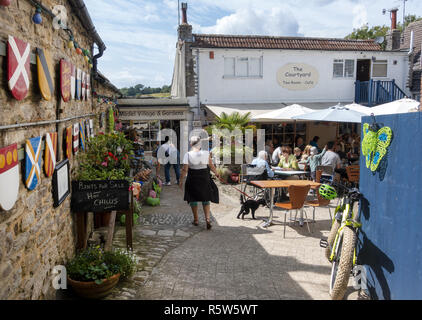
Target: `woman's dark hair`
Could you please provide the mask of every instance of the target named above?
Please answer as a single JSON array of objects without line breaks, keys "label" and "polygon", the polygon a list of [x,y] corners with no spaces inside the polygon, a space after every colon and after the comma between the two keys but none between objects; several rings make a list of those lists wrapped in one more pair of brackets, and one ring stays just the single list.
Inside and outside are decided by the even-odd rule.
[{"label": "woman's dark hair", "polygon": [[312,140],[313,141],[317,142],[320,138],[319,136],[314,136]]},{"label": "woman's dark hair", "polygon": [[329,150],[333,149],[334,145],[334,141],[329,141],[327,144],[327,149]]}]

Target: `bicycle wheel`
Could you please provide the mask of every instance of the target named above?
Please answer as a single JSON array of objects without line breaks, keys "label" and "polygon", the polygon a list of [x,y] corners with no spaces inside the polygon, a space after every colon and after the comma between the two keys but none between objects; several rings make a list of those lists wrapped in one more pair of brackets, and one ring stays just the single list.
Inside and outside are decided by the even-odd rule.
[{"label": "bicycle wheel", "polygon": [[339,243],[338,252],[333,262],[332,269],[330,285],[330,295],[333,300],[342,300],[347,289],[348,284],[350,275],[353,267],[353,256],[357,238],[355,230],[350,227],[345,226],[343,236]]},{"label": "bicycle wheel", "polygon": [[327,239],[328,245],[325,249],[325,254],[326,258],[330,261],[330,259],[332,248],[336,235],[341,224],[337,219],[334,219],[330,232]]}]

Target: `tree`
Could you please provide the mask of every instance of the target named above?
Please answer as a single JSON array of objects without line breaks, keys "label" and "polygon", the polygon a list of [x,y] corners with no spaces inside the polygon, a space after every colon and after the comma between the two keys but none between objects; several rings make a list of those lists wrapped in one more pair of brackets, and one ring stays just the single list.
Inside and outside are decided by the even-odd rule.
[{"label": "tree", "polygon": [[356,29],[354,29],[352,33],[346,36],[345,39],[375,39],[382,36],[385,37],[388,33],[390,29],[390,28],[384,25],[385,26],[376,26],[369,28],[368,23],[360,28]]},{"label": "tree", "polygon": [[[362,39],[366,40],[369,39],[375,39],[379,37],[386,37],[389,32],[391,28],[385,25],[381,26],[374,26],[369,28],[368,24],[366,24],[360,28],[354,29],[352,33],[348,34],[344,39]],[[405,18],[405,29],[410,23],[422,20],[422,17],[414,15],[407,15]],[[397,29],[402,32],[404,28],[402,24],[398,22]],[[383,47],[386,46],[384,42]]]}]

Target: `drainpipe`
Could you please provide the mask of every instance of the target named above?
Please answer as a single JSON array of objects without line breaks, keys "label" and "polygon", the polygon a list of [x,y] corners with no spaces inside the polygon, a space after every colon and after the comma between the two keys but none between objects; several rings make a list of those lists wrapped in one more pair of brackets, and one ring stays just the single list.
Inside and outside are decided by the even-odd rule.
[{"label": "drainpipe", "polygon": [[99,52],[97,55],[93,56],[93,72],[96,77],[97,71],[97,59],[101,57],[106,47],[104,43],[100,37],[97,32],[83,0],[70,0],[71,4],[76,10],[77,15],[90,36],[92,37],[93,41],[97,44]]},{"label": "drainpipe", "polygon": [[197,57],[196,55],[197,73],[197,91],[198,89],[197,96],[197,105],[198,103],[197,110],[197,115],[198,119],[196,120],[201,120],[200,109],[200,74],[199,53],[199,49],[196,49]]},{"label": "drainpipe", "polygon": [[414,42],[414,32],[412,29],[410,37],[410,48],[408,53],[409,57],[412,53],[413,55],[414,48],[413,50]]}]

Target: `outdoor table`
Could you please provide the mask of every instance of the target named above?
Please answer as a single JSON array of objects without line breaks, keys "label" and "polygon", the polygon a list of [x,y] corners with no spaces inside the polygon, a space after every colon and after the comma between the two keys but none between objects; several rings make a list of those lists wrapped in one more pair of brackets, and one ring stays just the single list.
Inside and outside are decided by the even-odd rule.
[{"label": "outdoor table", "polygon": [[[322,183],[315,182],[308,180],[263,180],[261,181],[251,181],[250,183],[260,188],[270,189],[270,214],[268,220],[264,221],[263,227],[267,227],[273,224],[272,222],[273,218],[274,194],[274,188],[287,188],[290,186],[301,186],[310,185],[312,189],[319,187]],[[300,211],[300,225],[303,226],[303,207]]]},{"label": "outdoor table", "polygon": [[277,169],[277,167],[272,167],[272,169],[276,175],[283,176],[288,176],[299,175],[297,176],[305,175],[309,172],[305,171],[295,171],[285,170]]}]

